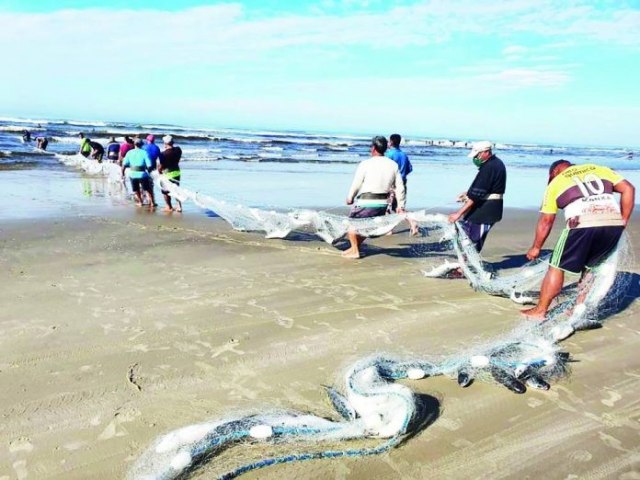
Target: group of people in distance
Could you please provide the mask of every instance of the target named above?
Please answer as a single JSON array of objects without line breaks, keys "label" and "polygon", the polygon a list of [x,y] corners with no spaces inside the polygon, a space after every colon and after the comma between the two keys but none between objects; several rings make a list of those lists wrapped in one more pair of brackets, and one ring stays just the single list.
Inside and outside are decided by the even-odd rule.
[{"label": "group of people in distance", "polygon": [[[36,143],[36,148],[40,150],[46,151],[49,141],[47,137],[43,135],[35,135]],[[22,132],[22,141],[25,143],[29,143],[32,139],[32,135],[30,131],[24,129]]]},{"label": "group of people in distance", "polygon": [[[129,177],[131,186],[137,206],[144,206],[143,193],[147,196],[149,210],[153,211],[157,206],[154,193],[154,183],[150,173],[157,169],[159,174],[164,174],[170,182],[179,185],[181,177],[180,162],[182,155],[182,149],[174,144],[173,135],[166,135],[162,138],[164,150],[161,150],[156,144],[154,135],[149,133],[146,137],[146,143],[140,138],[133,139],[129,136],[124,136],[124,141],[121,145],[112,135],[106,149],[107,160],[116,163],[121,166],[123,180],[125,176],[125,170],[129,168]],[[99,142],[95,142],[80,133],[78,135],[81,140],[79,154],[102,163],[105,149]],[[182,212],[182,203],[176,199],[177,207],[173,207],[171,196],[167,190],[161,190],[166,204],[164,211],[171,212]]]},{"label": "group of people in distance", "polygon": [[[543,320],[552,302],[562,289],[565,272],[581,275],[581,281],[588,278],[590,270],[602,262],[614,251],[631,216],[635,202],[635,187],[620,175],[607,167],[594,164],[575,165],[563,158],[551,164],[546,188],[532,246],[526,254],[528,260],[537,259],[551,231],[558,210],[564,210],[566,225],[554,248],[548,270],[542,283],[538,305],[521,312],[530,319]],[[405,213],[407,176],[413,169],[405,153],[400,150],[401,135],[392,134],[389,143],[383,135],[372,138],[370,157],[359,164],[346,200],[347,205],[352,205],[349,218],[371,218],[381,216],[390,212]],[[473,144],[469,157],[478,171],[468,190],[457,197],[462,206],[448,217],[448,222],[457,223],[480,253],[491,227],[502,219],[507,176],[505,165],[492,151],[492,142],[481,141]],[[347,234],[351,246],[341,254],[350,259],[362,258],[360,248],[365,239],[352,229]],[[620,204],[616,200],[614,193],[620,194]],[[463,276],[460,270],[453,275]],[[412,225],[412,234],[417,229]]]}]

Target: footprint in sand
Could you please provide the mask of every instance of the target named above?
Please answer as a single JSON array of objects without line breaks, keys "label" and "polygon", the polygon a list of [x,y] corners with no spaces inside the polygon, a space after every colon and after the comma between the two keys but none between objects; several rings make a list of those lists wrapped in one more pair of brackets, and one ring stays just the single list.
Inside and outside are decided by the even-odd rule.
[{"label": "footprint in sand", "polygon": [[28,476],[28,471],[26,467],[27,463],[25,460],[21,460],[13,463],[13,467],[15,472],[16,472],[16,478],[19,480],[23,480],[27,478]]},{"label": "footprint in sand", "polygon": [[84,441],[76,441],[74,442],[70,442],[63,445],[64,446],[62,447],[68,451],[75,451],[80,449],[88,445],[88,442]]},{"label": "footprint in sand", "polygon": [[586,450],[576,450],[574,451],[569,453],[568,456],[570,460],[580,462],[587,462],[591,460],[592,458],[592,454]]},{"label": "footprint in sand", "polygon": [[609,397],[608,399],[603,399],[602,398],[601,403],[609,407],[613,407],[616,402],[622,399],[622,396],[616,391],[608,391]]},{"label": "footprint in sand", "polygon": [[29,438],[22,437],[17,439],[10,442],[9,445],[9,452],[12,453],[26,452],[27,453],[31,452],[34,448],[33,444],[31,443]]},{"label": "footprint in sand", "polygon": [[276,316],[276,323],[280,326],[284,327],[285,328],[292,328],[294,323],[294,320],[288,317],[282,315],[277,312],[274,312]]}]

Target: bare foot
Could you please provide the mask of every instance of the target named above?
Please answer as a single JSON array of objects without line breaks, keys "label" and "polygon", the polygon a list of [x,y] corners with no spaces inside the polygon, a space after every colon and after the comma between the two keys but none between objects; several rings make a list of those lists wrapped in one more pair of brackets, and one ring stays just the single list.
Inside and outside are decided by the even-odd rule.
[{"label": "bare foot", "polygon": [[173,212],[173,209],[168,207],[165,207],[161,210],[164,212]]},{"label": "bare foot", "polygon": [[356,252],[354,252],[347,250],[342,253],[342,257],[344,258],[353,259],[357,259],[361,258],[360,254]]},{"label": "bare foot", "polygon": [[536,306],[536,307],[531,308],[523,310],[521,310],[521,314],[531,320],[543,321],[545,318],[547,312],[543,310]]},{"label": "bare foot", "polygon": [[135,205],[138,207],[142,207],[143,205],[142,203],[136,202],[135,201]]},{"label": "bare foot", "polygon": [[179,207],[175,209],[176,212],[181,213],[182,213],[182,209],[183,208]]},{"label": "bare foot", "polygon": [[419,233],[419,228],[416,226],[412,226],[410,230],[410,235],[413,236],[417,236]]}]

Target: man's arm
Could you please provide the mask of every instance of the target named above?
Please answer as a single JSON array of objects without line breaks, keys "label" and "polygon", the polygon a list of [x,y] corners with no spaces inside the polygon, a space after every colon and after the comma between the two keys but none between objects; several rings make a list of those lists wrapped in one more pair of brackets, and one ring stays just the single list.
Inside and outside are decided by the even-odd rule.
[{"label": "man's arm", "polygon": [[484,200],[490,192],[491,184],[490,170],[481,168],[478,172],[467,192],[458,196],[457,201],[464,201],[463,206],[456,212],[450,215],[449,216],[449,222],[454,223],[464,216],[474,205],[477,202]]},{"label": "man's arm", "polygon": [[395,191],[396,197],[398,204],[398,213],[404,213],[405,209],[406,199],[406,194],[404,184],[399,170],[396,170],[395,177]]},{"label": "man's arm", "polygon": [[465,212],[466,213],[471,209],[475,202],[466,196],[466,200],[464,204],[458,211],[454,213],[449,215],[448,219],[450,223],[454,223],[464,216]]},{"label": "man's arm", "polygon": [[540,251],[551,231],[555,220],[556,215],[554,214],[541,213],[536,228],[535,238],[532,246],[527,253],[526,256],[528,260],[533,260],[539,257]]},{"label": "man's arm", "polygon": [[153,163],[147,151],[145,149],[145,155],[144,160],[147,171],[149,173],[152,171]]},{"label": "man's arm", "polygon": [[163,160],[164,162],[163,154],[161,151],[158,156],[157,163],[157,169],[159,174],[162,174],[163,172]]},{"label": "man's arm", "polygon": [[614,191],[620,193],[621,195],[620,205],[621,209],[621,215],[626,226],[633,211],[635,202],[635,187],[631,183],[626,180],[622,180],[613,187]]}]

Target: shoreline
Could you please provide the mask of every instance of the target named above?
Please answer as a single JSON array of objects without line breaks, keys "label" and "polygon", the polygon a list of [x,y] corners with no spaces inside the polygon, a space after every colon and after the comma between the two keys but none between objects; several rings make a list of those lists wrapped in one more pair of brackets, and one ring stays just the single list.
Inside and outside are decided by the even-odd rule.
[{"label": "shoreline", "polygon": [[[321,384],[331,384],[352,360],[377,352],[424,355],[449,354],[507,332],[521,324],[517,304],[472,291],[464,281],[425,279],[419,271],[430,262],[441,262],[446,254],[425,246],[439,240],[436,235],[415,240],[406,233],[366,241],[363,260],[344,260],[337,249],[314,237],[297,235],[291,240],[267,240],[259,234],[233,231],[224,221],[202,215],[165,218],[122,210],[122,215],[48,219],[37,224],[28,220],[3,223],[0,260],[4,311],[0,315],[0,412],[4,421],[0,433],[0,471],[21,478],[72,479],[121,479],[133,461],[157,436],[175,428],[241,412],[285,408],[334,416]],[[579,333],[562,344],[577,360],[571,377],[552,385],[550,392],[530,391],[520,397],[499,386],[477,382],[465,390],[444,376],[405,383],[417,393],[430,397],[436,419],[424,430],[401,446],[377,457],[286,464],[247,474],[244,478],[469,478],[521,478],[534,472],[552,472],[557,477],[630,478],[640,465],[636,444],[640,366],[633,304],[607,321],[603,330]],[[517,267],[532,240],[537,212],[510,208],[486,241],[486,259],[499,269]],[[260,457],[260,451],[233,446],[223,460]],[[215,460],[193,478],[208,478],[218,469]],[[634,222],[629,229],[633,239],[640,235],[640,229]]]}]

